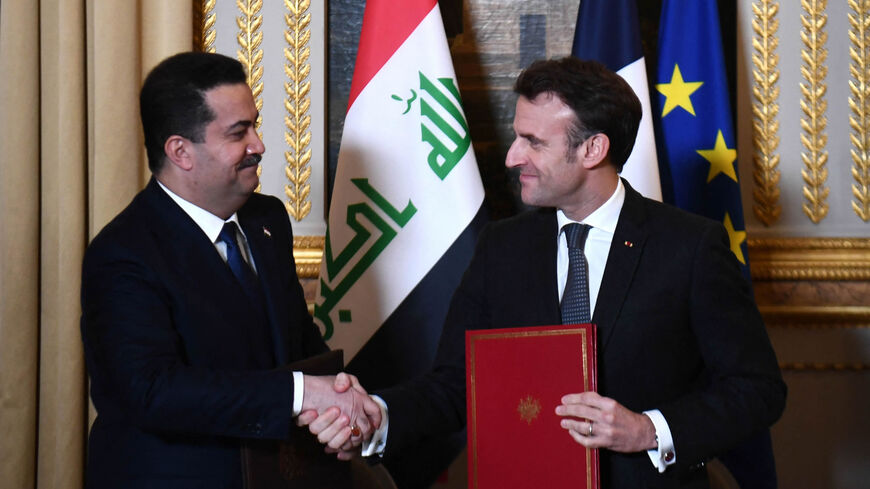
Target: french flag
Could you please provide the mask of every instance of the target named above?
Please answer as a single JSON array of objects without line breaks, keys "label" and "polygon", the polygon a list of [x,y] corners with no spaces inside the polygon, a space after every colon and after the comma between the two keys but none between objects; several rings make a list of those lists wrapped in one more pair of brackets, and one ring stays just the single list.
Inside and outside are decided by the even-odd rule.
[{"label": "french flag", "polygon": [[581,0],[578,12],[572,55],[581,59],[596,60],[616,72],[628,82],[641,102],[643,114],[633,150],[620,176],[631,182],[632,187],[647,197],[661,201],[662,196],[646,68],[642,50],[636,0]]}]

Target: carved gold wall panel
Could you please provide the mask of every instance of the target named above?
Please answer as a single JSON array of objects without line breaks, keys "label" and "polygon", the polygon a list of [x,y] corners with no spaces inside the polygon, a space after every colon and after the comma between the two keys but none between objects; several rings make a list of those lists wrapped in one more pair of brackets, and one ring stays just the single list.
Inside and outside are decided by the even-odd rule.
[{"label": "carved gold wall panel", "polygon": [[285,140],[290,149],[284,153],[286,164],[285,173],[289,183],[284,188],[288,200],[284,204],[291,217],[298,221],[304,219],[311,211],[310,184],[311,169],[309,165],[311,158],[311,139],[309,107],[311,82],[309,78],[310,68],[310,25],[311,17],[309,0],[283,0],[287,11],[284,17],[287,28],[283,34],[287,45],[284,49],[285,64],[284,69],[288,80],[284,84],[286,95],[284,106],[288,114],[284,117],[285,133]]},{"label": "carved gold wall panel", "polygon": [[778,2],[767,0],[752,3],[753,16],[752,27],[754,35],[752,39],[752,93],[754,101],[752,105],[753,123],[753,179],[755,186],[753,193],[754,200],[753,211],[758,220],[766,226],[772,226],[779,218],[781,213],[779,184],[780,180],[779,164],[780,156],[777,150],[779,143],[778,99],[779,95],[778,82],[780,75],[776,50],[778,43],[777,34],[779,23],[776,17],[779,7]]},{"label": "carved gold wall panel", "polygon": [[215,25],[216,19],[215,6],[217,0],[194,0],[193,5],[193,17],[194,25],[193,31],[194,37],[193,44],[195,49],[205,52],[214,53],[216,49],[214,45],[216,37]]},{"label": "carved gold wall panel", "polygon": [[853,338],[856,345],[870,333],[870,305],[866,299],[870,294],[870,239],[820,238],[810,239],[792,238],[774,239],[750,239],[748,245],[755,296],[780,357],[782,369],[793,371],[862,371],[868,369],[867,355],[859,352],[842,350],[838,347]]},{"label": "carved gold wall panel", "polygon": [[807,239],[797,238],[783,238],[779,239],[748,239],[752,280],[870,280],[870,239],[826,238]]},{"label": "carved gold wall panel", "polygon": [[747,231],[751,237],[870,237],[870,0],[846,0],[842,2],[807,0],[785,2],[769,0],[738,0],[737,93],[738,158],[740,171],[753,173],[752,185],[742,188],[743,206],[754,210],[746,216]]},{"label": "carved gold wall panel", "polygon": [[[240,48],[237,52],[238,59],[245,68],[248,77],[247,82],[251,88],[254,96],[257,109],[261,111],[263,106],[262,93],[264,85],[262,80],[263,68],[261,64],[263,57],[263,51],[260,47],[262,43],[263,35],[261,28],[263,17],[259,14],[262,7],[262,0],[237,0],[237,5],[241,15],[235,18],[239,32],[236,38]],[[262,122],[262,118],[258,118],[256,126],[259,128]]]},{"label": "carved gold wall panel", "polygon": [[[261,65],[263,52],[260,48],[263,36],[261,28],[263,18],[259,13],[262,7],[262,0],[237,0],[237,5],[241,15],[235,18],[239,31],[236,38],[241,49],[237,50],[237,56],[247,72],[247,82],[252,90],[257,110],[261,111],[263,106],[262,93],[264,87],[262,80],[263,69]],[[262,123],[262,116],[258,116],[254,126],[259,130]],[[257,167],[258,176],[262,175],[262,167]],[[262,185],[258,184],[256,191],[260,193]]]},{"label": "carved gold wall panel", "polygon": [[294,257],[296,264],[297,273],[301,279],[316,279],[319,275],[325,242],[324,236],[296,236],[294,239]]},{"label": "carved gold wall panel", "polygon": [[827,199],[830,189],[824,186],[828,175],[826,165],[828,160],[826,127],[827,123],[826,78],[828,69],[826,65],[827,55],[826,45],[827,35],[825,28],[827,17],[824,12],[827,4],[827,0],[801,0],[801,6],[805,13],[801,17],[802,28],[800,36],[805,48],[800,52],[803,63],[800,70],[805,83],[800,84],[801,95],[800,106],[805,117],[801,118],[801,142],[806,151],[800,154],[805,166],[801,173],[804,181],[803,194],[807,201],[802,207],[804,212],[813,223],[819,223],[828,213]]},{"label": "carved gold wall panel", "polygon": [[852,112],[849,119],[852,132],[850,136],[852,145],[851,156],[853,163],[852,174],[856,183],[852,185],[852,207],[856,214],[865,222],[870,220],[870,0],[847,0],[851,11],[848,15],[850,25],[849,34],[851,45],[849,49],[851,78],[849,82],[850,91],[849,106]]}]

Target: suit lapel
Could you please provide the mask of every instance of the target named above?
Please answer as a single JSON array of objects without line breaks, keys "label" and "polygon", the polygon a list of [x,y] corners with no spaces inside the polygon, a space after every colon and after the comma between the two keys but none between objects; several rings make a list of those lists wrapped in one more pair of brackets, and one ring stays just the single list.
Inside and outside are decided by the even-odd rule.
[{"label": "suit lapel", "polygon": [[290,352],[286,349],[289,341],[285,334],[286,330],[286,315],[282,313],[284,305],[281,297],[277,297],[281,288],[280,279],[277,275],[279,268],[269,225],[267,219],[260,213],[246,212],[247,208],[243,207],[239,212],[239,219],[251,250],[263,291],[275,358],[279,366],[290,362]]},{"label": "suit lapel", "polygon": [[153,176],[142,195],[145,202],[154,210],[152,215],[160,217],[152,220],[152,226],[159,235],[156,241],[163,244],[167,256],[175,256],[178,263],[183,263],[190,276],[202,281],[201,286],[207,288],[216,297],[216,301],[232,301],[237,293],[242,293],[241,287],[216,250],[214,245],[200,228],[159,186]]},{"label": "suit lapel", "polygon": [[641,256],[647,236],[644,223],[643,197],[633,189],[623,180],[627,192],[611,245],[592,321],[599,327],[600,344],[603,351],[618,326],[617,319],[625,301]]},{"label": "suit lapel", "polygon": [[[500,318],[495,327],[509,327],[539,325],[556,325],[561,323],[556,266],[557,236],[557,221],[554,208],[540,208],[514,218],[518,225],[501,228],[498,223],[494,226],[493,240],[499,243],[497,247],[484,251],[498,257],[491,266],[499,268],[497,275],[501,278],[497,287],[493,288],[495,295],[492,299],[492,304],[500,304],[506,300],[510,303],[510,307],[499,307],[495,315]],[[509,233],[500,230],[509,229]]]},{"label": "suit lapel", "polygon": [[535,284],[539,283],[546,285],[541,288],[532,289],[541,292],[540,296],[531,303],[540,304],[541,309],[538,316],[543,319],[542,324],[555,325],[561,323],[561,311],[559,302],[556,263],[557,240],[558,236],[558,223],[556,217],[555,210],[549,209],[544,218],[537,222],[537,228],[528,234],[532,251],[530,256],[551,257],[544,261],[538,266],[534,267],[532,273],[536,275],[529,283]]}]

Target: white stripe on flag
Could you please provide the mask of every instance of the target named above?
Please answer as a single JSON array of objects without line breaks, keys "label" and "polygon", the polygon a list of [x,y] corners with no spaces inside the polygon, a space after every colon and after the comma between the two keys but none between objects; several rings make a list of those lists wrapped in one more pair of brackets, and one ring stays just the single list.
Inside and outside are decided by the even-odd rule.
[{"label": "white stripe on flag", "polygon": [[661,201],[662,195],[653,127],[652,122],[652,116],[644,57],[637,60],[620,69],[617,73],[625,79],[633,89],[640,100],[643,111],[642,118],[633,150],[621,174],[631,185],[634,189],[649,198]]}]

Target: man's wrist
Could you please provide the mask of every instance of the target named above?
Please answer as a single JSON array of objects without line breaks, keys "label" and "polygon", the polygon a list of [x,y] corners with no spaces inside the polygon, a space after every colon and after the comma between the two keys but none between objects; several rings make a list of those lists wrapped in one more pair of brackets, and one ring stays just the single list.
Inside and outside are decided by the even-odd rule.
[{"label": "man's wrist", "polygon": [[381,410],[381,424],[368,441],[364,441],[362,445],[362,456],[367,457],[376,455],[383,456],[385,449],[387,439],[389,422],[388,417],[388,409],[384,400],[376,395],[369,396],[377,403]]},{"label": "man's wrist", "polygon": [[654,441],[654,447],[647,451],[651,461],[660,473],[664,472],[666,468],[676,462],[676,458],[673,441],[669,427],[664,417],[660,411],[656,409],[642,412],[649,418],[655,428]]}]

